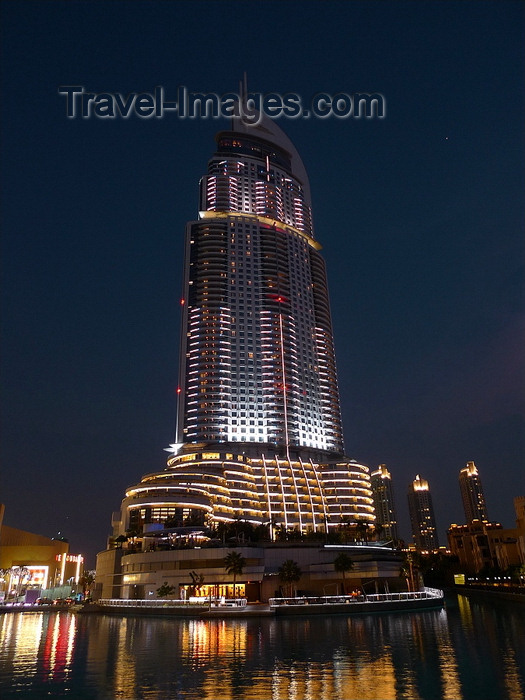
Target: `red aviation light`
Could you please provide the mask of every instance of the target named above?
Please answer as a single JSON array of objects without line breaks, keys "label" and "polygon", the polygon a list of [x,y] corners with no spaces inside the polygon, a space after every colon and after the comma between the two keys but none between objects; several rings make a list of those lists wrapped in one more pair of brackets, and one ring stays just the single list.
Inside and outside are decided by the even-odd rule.
[{"label": "red aviation light", "polygon": [[[287,233],[286,229],[283,228],[278,226],[276,222],[275,222],[271,225],[267,224],[259,223],[259,227],[263,229],[274,231],[281,233]],[[263,197],[263,195],[260,196]]]},{"label": "red aviation light", "polygon": [[289,303],[289,299],[286,297],[282,295],[272,293],[268,293],[266,296],[270,299],[277,302],[278,303]]},{"label": "red aviation light", "polygon": [[181,298],[180,302],[181,306],[185,305],[185,299],[183,298]]},{"label": "red aviation light", "polygon": [[178,388],[177,386],[176,393],[179,394],[180,394],[182,390],[180,386]]}]

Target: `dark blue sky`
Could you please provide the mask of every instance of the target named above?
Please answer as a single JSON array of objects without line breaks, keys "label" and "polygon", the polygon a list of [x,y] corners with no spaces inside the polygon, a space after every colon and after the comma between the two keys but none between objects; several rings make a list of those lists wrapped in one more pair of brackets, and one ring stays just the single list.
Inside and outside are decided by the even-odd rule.
[{"label": "dark blue sky", "polygon": [[102,550],[125,488],[164,465],[164,447],[173,441],[184,223],[197,217],[198,181],[214,148],[214,134],[225,125],[213,120],[181,120],[169,114],[162,119],[67,120],[59,85],[81,85],[94,92],[149,92],[161,84],[170,97],[181,84],[191,91],[232,92],[246,70],[250,89],[260,92],[299,93],[305,101],[318,92],[381,92],[387,100],[385,120],[281,119],[280,124],[299,150],[310,176],[316,233],[327,259],[348,455],[373,467],[385,462],[393,475],[403,533],[408,538],[406,485],[418,472],[430,482],[442,544],[449,522],[464,522],[457,480],[459,469],[470,459],[479,466],[491,518],[514,525],[513,496],[525,495],[524,382],[524,4],[520,2],[291,2],[2,2],[2,435],[2,488],[7,524],[51,536],[60,530],[94,564],[94,552]]}]

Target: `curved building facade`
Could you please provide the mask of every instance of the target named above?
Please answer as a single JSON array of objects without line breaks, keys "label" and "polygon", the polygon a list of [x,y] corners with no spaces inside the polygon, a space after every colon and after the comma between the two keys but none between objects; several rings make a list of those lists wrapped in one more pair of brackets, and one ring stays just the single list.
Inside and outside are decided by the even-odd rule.
[{"label": "curved building facade", "polygon": [[140,529],[151,523],[214,523],[242,518],[255,524],[270,523],[304,532],[333,528],[344,522],[375,522],[368,467],[345,457],[332,327],[325,264],[313,231],[309,185],[306,171],[294,146],[271,119],[254,126],[235,118],[231,130],[218,133],[216,150],[201,181],[199,217],[186,228],[177,437],[164,471],[144,476],[141,482],[127,490],[122,512],[124,529]]}]

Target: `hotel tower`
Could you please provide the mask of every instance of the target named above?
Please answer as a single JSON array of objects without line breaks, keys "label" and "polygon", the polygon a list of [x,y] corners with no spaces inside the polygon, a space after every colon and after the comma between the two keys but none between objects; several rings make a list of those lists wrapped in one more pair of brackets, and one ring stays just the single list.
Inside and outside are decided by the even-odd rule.
[{"label": "hotel tower", "polygon": [[382,531],[382,537],[396,541],[399,539],[393,489],[391,475],[385,464],[380,464],[378,468],[371,473],[371,484],[376,520],[376,528],[381,525]]},{"label": "hotel tower", "polygon": [[432,499],[428,482],[417,474],[414,481],[409,484],[408,497],[409,513],[414,543],[418,551],[431,551],[437,549],[439,546],[437,530],[433,507]]},{"label": "hotel tower", "polygon": [[176,442],[170,447],[166,470],[145,475],[140,483],[128,489],[121,510],[121,530],[143,531],[154,523],[181,526],[212,524],[240,519],[302,532],[331,530],[342,523],[360,522],[372,525],[375,520],[368,468],[345,457],[332,328],[325,265],[313,228],[308,178],[303,163],[292,143],[271,119],[254,126],[234,118],[231,130],[216,134],[216,148],[200,183],[199,218],[186,226],[181,339]]},{"label": "hotel tower", "polygon": [[487,509],[481,481],[476,465],[473,461],[469,461],[464,468],[460,470],[459,479],[460,490],[466,519],[466,522],[469,523],[476,519],[482,521],[488,521]]}]

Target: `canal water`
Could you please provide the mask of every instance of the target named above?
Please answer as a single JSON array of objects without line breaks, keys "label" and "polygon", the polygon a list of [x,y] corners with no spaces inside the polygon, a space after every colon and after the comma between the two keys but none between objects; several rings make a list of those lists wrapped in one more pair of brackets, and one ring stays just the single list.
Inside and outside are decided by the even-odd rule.
[{"label": "canal water", "polygon": [[207,620],[67,613],[4,613],[0,618],[0,695],[1,699],[67,698],[74,700],[169,700],[174,698],[201,700],[359,700],[372,699],[525,700],[525,605],[507,602],[480,602],[460,595],[449,600],[445,609],[407,613],[348,616],[339,615],[310,617]]}]

